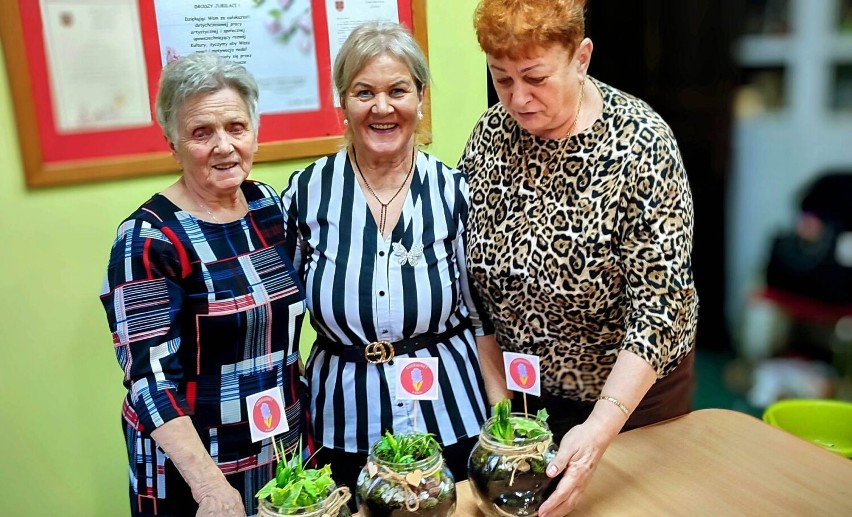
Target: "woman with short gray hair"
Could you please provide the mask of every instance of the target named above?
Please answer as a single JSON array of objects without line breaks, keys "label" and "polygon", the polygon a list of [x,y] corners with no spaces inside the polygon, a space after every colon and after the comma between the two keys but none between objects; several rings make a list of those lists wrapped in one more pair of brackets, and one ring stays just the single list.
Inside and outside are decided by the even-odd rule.
[{"label": "woman with short gray hair", "polygon": [[[157,118],[181,172],[179,179],[151,198],[120,224],[111,254],[101,296],[127,392],[122,411],[130,468],[131,516],[239,516],[256,514],[256,492],[275,475],[275,455],[271,439],[253,442],[248,419],[253,418],[260,431],[278,430],[277,440],[286,451],[297,454],[303,427],[298,364],[298,337],[304,311],[304,292],[285,250],[280,200],[275,191],[265,184],[247,180],[258,145],[257,84],[244,68],[212,54],[192,54],[168,64],[163,71],[157,101]],[[262,395],[279,392],[283,409]],[[254,400],[266,400],[265,409]]]},{"label": "woman with short gray hair", "polygon": [[175,141],[177,136],[177,110],[189,96],[205,93],[213,93],[228,87],[238,93],[245,105],[250,122],[256,132],[259,126],[258,100],[259,94],[257,85],[254,79],[243,66],[225,59],[213,53],[195,53],[170,63],[164,69],[159,85],[156,107],[157,120],[170,142]]}]

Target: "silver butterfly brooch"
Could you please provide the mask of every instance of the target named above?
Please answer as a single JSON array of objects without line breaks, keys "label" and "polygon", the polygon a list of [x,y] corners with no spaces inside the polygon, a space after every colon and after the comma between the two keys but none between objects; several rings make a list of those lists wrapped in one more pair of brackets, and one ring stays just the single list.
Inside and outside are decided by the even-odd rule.
[{"label": "silver butterfly brooch", "polygon": [[394,242],[392,245],[394,252],[394,254],[397,258],[400,265],[404,265],[408,263],[412,266],[416,265],[423,254],[424,247],[421,243],[413,246],[408,252],[402,243],[398,242]]}]

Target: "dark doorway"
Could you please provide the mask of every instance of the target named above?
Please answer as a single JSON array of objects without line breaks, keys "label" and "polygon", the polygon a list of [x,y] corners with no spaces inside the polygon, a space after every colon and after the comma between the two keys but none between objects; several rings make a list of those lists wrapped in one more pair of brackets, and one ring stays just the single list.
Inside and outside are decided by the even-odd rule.
[{"label": "dark doorway", "polygon": [[[695,278],[701,304],[698,343],[702,349],[731,349],[730,333],[724,318],[725,282],[725,217],[726,185],[730,153],[732,102],[738,72],[731,56],[743,2],[736,0],[635,0],[627,2],[597,1],[591,0],[587,9],[587,34],[595,44],[589,73],[594,77],[648,102],[671,126],[679,144],[694,195],[695,217],[693,261]],[[489,105],[498,101],[489,77]]]},{"label": "dark doorway", "polygon": [[698,344],[701,348],[730,349],[730,335],[724,319],[726,182],[729,166],[732,119],[732,103],[737,71],[732,58],[732,44],[738,33],[738,15],[742,2],[735,0],[636,0],[629,2],[610,2],[590,1],[587,13],[587,33],[594,43],[590,72],[594,77],[645,100],[670,124],[678,141],[694,195],[695,217],[693,261],[695,278],[700,300]]}]

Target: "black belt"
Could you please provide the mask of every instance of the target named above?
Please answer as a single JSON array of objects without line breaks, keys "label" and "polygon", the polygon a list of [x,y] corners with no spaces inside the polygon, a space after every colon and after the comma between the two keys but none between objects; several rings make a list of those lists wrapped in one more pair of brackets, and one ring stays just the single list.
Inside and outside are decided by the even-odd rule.
[{"label": "black belt", "polygon": [[346,345],[318,334],[315,344],[322,350],[330,354],[338,356],[345,362],[365,362],[375,364],[391,362],[396,355],[405,355],[449,339],[460,334],[470,327],[470,321],[466,319],[458,325],[439,334],[423,334],[393,342],[383,341],[378,341],[363,345]]}]

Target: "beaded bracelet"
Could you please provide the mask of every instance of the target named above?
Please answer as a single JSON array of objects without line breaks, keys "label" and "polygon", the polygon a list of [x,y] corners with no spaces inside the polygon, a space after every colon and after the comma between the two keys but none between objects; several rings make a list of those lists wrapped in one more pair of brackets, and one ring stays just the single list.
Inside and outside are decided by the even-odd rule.
[{"label": "beaded bracelet", "polygon": [[610,402],[618,407],[625,415],[629,417],[630,412],[626,406],[616,398],[605,395],[600,395],[597,400],[602,400]]}]

